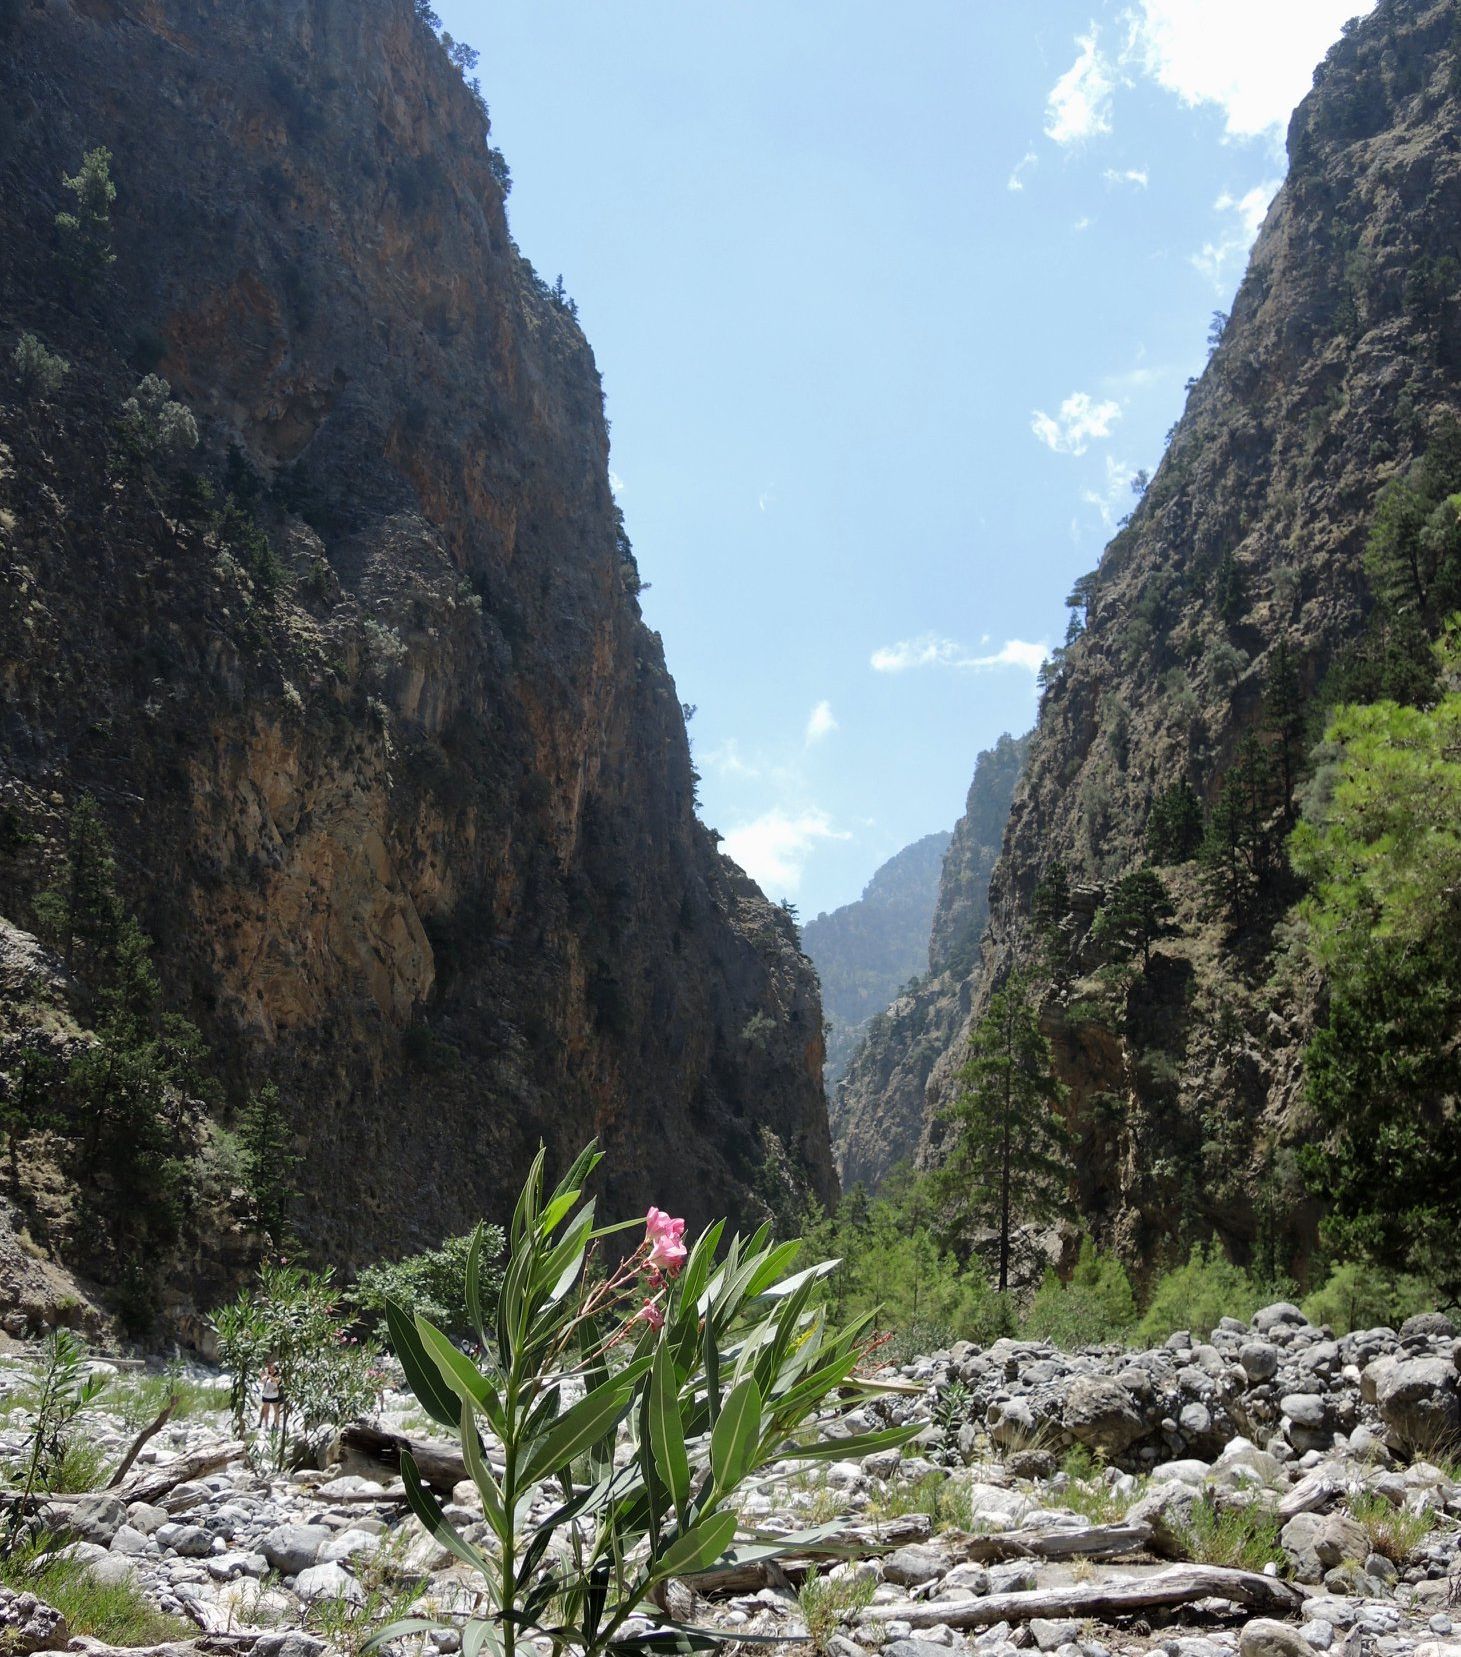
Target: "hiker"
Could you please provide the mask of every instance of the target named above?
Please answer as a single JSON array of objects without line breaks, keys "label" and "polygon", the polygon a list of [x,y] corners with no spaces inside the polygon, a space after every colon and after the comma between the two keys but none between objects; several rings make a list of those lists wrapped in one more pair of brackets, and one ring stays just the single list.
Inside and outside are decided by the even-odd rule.
[{"label": "hiker", "polygon": [[272,1425],[277,1429],[282,1427],[282,1383],[277,1363],[271,1359],[264,1367],[261,1378],[261,1398],[259,1424],[261,1428]]}]

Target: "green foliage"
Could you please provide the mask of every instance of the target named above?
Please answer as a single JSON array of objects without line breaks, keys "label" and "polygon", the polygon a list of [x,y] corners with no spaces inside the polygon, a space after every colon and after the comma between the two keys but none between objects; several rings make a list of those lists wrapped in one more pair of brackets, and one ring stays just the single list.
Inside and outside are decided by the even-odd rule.
[{"label": "green foliage", "polygon": [[1203,838],[1203,816],[1201,804],[1189,782],[1185,778],[1155,796],[1148,816],[1146,832],[1147,854],[1155,864],[1178,864],[1186,862],[1196,855]]},{"label": "green foliage", "polygon": [[1138,1319],[1134,1293],[1127,1273],[1116,1256],[1099,1254],[1089,1236],[1081,1240],[1077,1262],[1069,1282],[1062,1284],[1053,1271],[1047,1273],[1022,1322],[1021,1333],[1027,1337],[1049,1341],[1068,1351],[1084,1346],[1124,1341],[1136,1326]]},{"label": "green foliage", "polygon": [[1335,1265],[1323,1285],[1315,1289],[1302,1303],[1303,1314],[1316,1326],[1330,1325],[1339,1337],[1358,1329],[1377,1327],[1399,1328],[1408,1316],[1434,1308],[1438,1303],[1437,1289],[1423,1278],[1385,1271],[1367,1262],[1344,1261]]},{"label": "green foliage", "polygon": [[1066,923],[1071,912],[1071,892],[1068,872],[1065,864],[1057,859],[1051,862],[1044,871],[1032,894],[1031,917],[1047,969],[1057,977],[1068,970],[1072,937]]},{"label": "green foliage", "polygon": [[299,1196],[295,1180],[301,1159],[296,1151],[294,1135],[276,1085],[268,1084],[251,1095],[238,1117],[237,1133],[245,1188],[257,1226],[276,1243],[285,1239],[289,1214]]},{"label": "green foliage", "polygon": [[953,1142],[935,1181],[950,1232],[963,1235],[979,1223],[993,1224],[999,1235],[998,1291],[1008,1291],[1010,1235],[1017,1221],[1044,1222],[1059,1216],[1069,1205],[1071,1135],[1058,1111],[1065,1091],[1053,1075],[1049,1043],[1041,1030],[1035,985],[1027,973],[1015,972],[991,998],[988,1010],[970,1035],[968,1059],[959,1074],[961,1089],[947,1112]]},{"label": "green foliage", "polygon": [[1140,952],[1144,971],[1149,964],[1151,943],[1171,930],[1170,924],[1175,912],[1165,884],[1153,869],[1143,867],[1117,881],[1095,916],[1090,937],[1103,951],[1107,959],[1128,959]]},{"label": "green foliage", "polygon": [[1292,818],[1294,792],[1303,758],[1307,710],[1298,664],[1285,638],[1274,647],[1266,676],[1262,718],[1262,729],[1274,739],[1273,753],[1277,768],[1281,800],[1285,819]]},{"label": "green foliage", "polygon": [[808,1642],[816,1653],[827,1653],[829,1641],[843,1623],[851,1620],[871,1603],[877,1583],[872,1573],[823,1578],[814,1566],[804,1580],[798,1594],[798,1604],[807,1629]]},{"label": "green foliage", "polygon": [[1187,1558],[1197,1563],[1231,1567],[1258,1573],[1272,1563],[1285,1573],[1290,1567],[1280,1541],[1281,1519],[1277,1514],[1256,1505],[1220,1508],[1209,1497],[1195,1503],[1191,1522],[1175,1527]]},{"label": "green foliage", "polygon": [[62,186],[75,197],[74,210],[64,210],[56,214],[54,221],[61,261],[68,274],[79,285],[88,285],[99,279],[116,261],[111,241],[111,209],[118,193],[110,175],[111,152],[103,146],[87,151],[75,176],[62,176]]},{"label": "green foliage", "polygon": [[95,798],[86,792],[75,803],[70,814],[65,876],[61,884],[39,895],[35,904],[41,936],[63,955],[68,971],[83,978],[106,970],[123,924],[124,910],[116,890],[116,867],[110,841]]},{"label": "green foliage", "polygon": [[230,1400],[236,1433],[243,1437],[249,1428],[249,1394],[270,1359],[278,1366],[282,1398],[281,1421],[273,1442],[275,1466],[284,1468],[291,1450],[291,1430],[307,1432],[324,1424],[343,1424],[365,1413],[380,1395],[379,1348],[351,1337],[329,1269],[318,1273],[294,1266],[266,1264],[260,1268],[254,1289],[241,1290],[233,1302],[213,1314],[220,1356],[232,1379]]},{"label": "green foliage", "polygon": [[1366,1534],[1371,1552],[1376,1553],[1398,1565],[1403,1565],[1419,1545],[1436,1527],[1438,1521],[1435,1509],[1397,1506],[1377,1491],[1362,1491],[1350,1498],[1350,1512]]},{"label": "green foliage", "polygon": [[887,1483],[870,1498],[867,1511],[869,1518],[879,1524],[915,1513],[928,1515],[937,1530],[969,1530],[972,1525],[971,1500],[967,1483],[951,1479],[945,1472],[933,1471],[922,1474],[918,1479],[896,1478]]},{"label": "green foliage", "polygon": [[107,1374],[89,1372],[85,1345],[68,1330],[56,1330],[45,1343],[41,1376],[21,1398],[31,1414],[30,1429],[9,1472],[19,1491],[20,1501],[7,1510],[5,1533],[0,1558],[15,1541],[33,1495],[67,1489],[67,1469],[75,1467],[73,1430],[78,1419],[107,1385]]},{"label": "green foliage", "polygon": [[1241,621],[1250,607],[1246,578],[1233,553],[1229,551],[1222,556],[1213,579],[1213,605],[1216,612],[1227,625],[1232,626]]},{"label": "green foliage", "polygon": [[287,573],[266,532],[257,521],[251,508],[243,504],[233,493],[228,493],[219,508],[212,514],[211,527],[220,547],[247,570],[259,593],[266,601],[275,597],[286,584]]},{"label": "green foliage", "polygon": [[[391,1340],[419,1402],[435,1420],[457,1434],[482,1503],[490,1545],[481,1549],[461,1536],[403,1454],[402,1471],[412,1511],[484,1583],[486,1599],[460,1632],[464,1648],[510,1657],[533,1635],[587,1657],[654,1649],[664,1632],[632,1633],[624,1625],[659,1583],[722,1561],[778,1557],[808,1545],[808,1535],[759,1536],[736,1548],[736,1497],[747,1476],[777,1458],[825,1460],[901,1445],[913,1435],[913,1426],[838,1440],[811,1432],[819,1411],[855,1380],[866,1319],[834,1331],[811,1297],[826,1265],[788,1276],[800,1245],[772,1243],[767,1226],[750,1239],[732,1238],[717,1261],[724,1225],[714,1225],[687,1251],[673,1222],[652,1208],[646,1241],[607,1276],[585,1272],[587,1251],[604,1236],[581,1189],[600,1158],[590,1146],[546,1194],[541,1150],[513,1215],[508,1263],[495,1311],[501,1373],[487,1377],[426,1319],[388,1308]],[[546,1479],[562,1488],[563,1504],[527,1529],[528,1495]],[[473,1255],[465,1290],[479,1339],[486,1341],[486,1309],[479,1294]],[[569,1372],[582,1379],[584,1396],[565,1408],[561,1390]],[[483,1422],[500,1441],[500,1471],[485,1457]],[[631,1453],[615,1468],[619,1426],[628,1427]],[[425,1625],[414,1623],[379,1631],[377,1642]]]},{"label": "green foliage", "polygon": [[1211,909],[1238,923],[1245,919],[1271,862],[1272,844],[1268,821],[1272,804],[1272,770],[1268,749],[1255,732],[1248,731],[1241,740],[1236,758],[1225,776],[1219,796],[1208,821],[1199,855]]},{"label": "green foliage", "polygon": [[[439,1246],[395,1262],[378,1263],[361,1271],[348,1297],[352,1304],[367,1316],[383,1320],[388,1302],[394,1302],[413,1316],[423,1316],[455,1338],[471,1334],[472,1320],[465,1294],[466,1270],[478,1231],[445,1239]],[[481,1292],[489,1301],[500,1291],[502,1269],[497,1263],[505,1245],[505,1234],[500,1226],[485,1224],[479,1228],[481,1239],[478,1255]]]},{"label": "green foliage", "polygon": [[49,351],[33,334],[23,331],[11,356],[22,401],[42,403],[47,402],[59,392],[69,371],[69,364],[65,359]]},{"label": "green foliage", "polygon": [[1444,694],[1430,711],[1387,702],[1338,709],[1326,737],[1337,753],[1325,791],[1318,793],[1289,841],[1293,864],[1312,886],[1300,912],[1311,957],[1327,974],[1328,1014],[1305,1054],[1308,1093],[1326,1137],[1306,1152],[1306,1171],[1332,1207],[1327,1230],[1336,1249],[1395,1271],[1428,1275],[1450,1299],[1461,1293],[1461,1244],[1448,1196],[1461,1176],[1461,1051],[1454,1039],[1437,1039],[1461,1025],[1461,643],[1453,633],[1436,652]]},{"label": "green foliage", "polygon": [[131,1577],[103,1581],[92,1573],[86,1562],[45,1550],[47,1545],[54,1546],[54,1539],[44,1538],[10,1549],[0,1549],[0,1584],[19,1593],[29,1592],[63,1614],[73,1637],[84,1636],[118,1647],[151,1646],[187,1639],[197,1633],[194,1624],[158,1611]]},{"label": "green foliage", "polygon": [[148,374],[139,382],[131,396],[123,402],[120,413],[119,432],[132,454],[155,460],[180,454],[197,447],[199,437],[196,421],[186,405],[171,398],[169,382],[154,374]]},{"label": "green foliage", "polygon": [[1227,1259],[1215,1246],[1194,1245],[1186,1262],[1163,1275],[1156,1283],[1149,1304],[1136,1332],[1144,1342],[1159,1343],[1175,1331],[1184,1329],[1205,1340],[1224,1315],[1247,1320],[1263,1302],[1263,1290],[1252,1282],[1247,1273]]}]

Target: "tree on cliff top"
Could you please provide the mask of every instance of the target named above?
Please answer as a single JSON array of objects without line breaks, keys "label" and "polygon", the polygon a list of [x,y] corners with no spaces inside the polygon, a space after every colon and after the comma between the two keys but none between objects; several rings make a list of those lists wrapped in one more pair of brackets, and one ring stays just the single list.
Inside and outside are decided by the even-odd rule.
[{"label": "tree on cliff top", "polygon": [[949,1229],[963,1233],[973,1224],[991,1224],[999,1233],[998,1290],[1008,1289],[1011,1230],[1018,1221],[1043,1222],[1053,1219],[1068,1206],[1072,1136],[1058,1113],[1064,1090],[1052,1072],[1050,1046],[1039,1026],[1039,1010],[1032,976],[1017,972],[992,996],[988,1011],[971,1033],[968,1059],[960,1074],[961,1090],[947,1112],[953,1131],[952,1149],[936,1181]]}]

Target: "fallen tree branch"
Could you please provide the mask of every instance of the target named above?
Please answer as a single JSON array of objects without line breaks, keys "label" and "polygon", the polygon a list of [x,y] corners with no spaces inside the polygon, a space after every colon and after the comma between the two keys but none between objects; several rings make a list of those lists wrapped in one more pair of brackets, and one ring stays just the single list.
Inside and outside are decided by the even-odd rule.
[{"label": "fallen tree branch", "polygon": [[766,1587],[800,1583],[818,1563],[856,1557],[874,1557],[914,1543],[926,1542],[932,1534],[932,1521],[927,1514],[910,1514],[878,1524],[847,1526],[822,1547],[812,1547],[773,1561],[759,1560],[713,1568],[684,1578],[699,1594],[743,1593]]},{"label": "fallen tree branch", "polygon": [[1188,1604],[1205,1599],[1227,1600],[1280,1616],[1296,1613],[1306,1597],[1301,1590],[1275,1577],[1226,1567],[1179,1565],[1150,1575],[1097,1584],[1071,1584],[1047,1589],[990,1595],[965,1601],[935,1600],[923,1603],[868,1607],[861,1615],[870,1620],[904,1620],[916,1629],[945,1624],[957,1630],[989,1626],[1001,1621],[1026,1621],[1034,1617],[1111,1619],[1150,1609]]},{"label": "fallen tree branch", "polygon": [[342,1428],[339,1436],[340,1458],[344,1470],[370,1476],[383,1471],[399,1477],[401,1451],[409,1450],[421,1480],[439,1494],[449,1497],[456,1485],[470,1478],[459,1449],[443,1441],[415,1439],[364,1423],[353,1423]]},{"label": "fallen tree branch", "polygon": [[216,1441],[130,1476],[114,1493],[127,1503],[138,1501],[154,1503],[181,1484],[217,1471],[245,1455],[246,1447],[241,1441]]},{"label": "fallen tree branch", "polygon": [[1025,1557],[1052,1560],[1079,1558],[1113,1558],[1139,1550],[1151,1540],[1151,1529],[1146,1524],[1123,1524],[1044,1532],[1026,1531],[964,1538],[955,1544],[965,1560],[980,1563],[992,1563]]},{"label": "fallen tree branch", "polygon": [[106,1489],[112,1489],[121,1485],[143,1447],[158,1432],[171,1416],[178,1402],[176,1393],[171,1393],[163,1409],[151,1423],[144,1427],[134,1440],[108,1482]]},{"label": "fallen tree branch", "polygon": [[1317,1511],[1327,1506],[1343,1492],[1342,1483],[1322,1471],[1314,1471],[1305,1477],[1285,1495],[1278,1505],[1278,1514],[1285,1521],[1300,1514]]}]

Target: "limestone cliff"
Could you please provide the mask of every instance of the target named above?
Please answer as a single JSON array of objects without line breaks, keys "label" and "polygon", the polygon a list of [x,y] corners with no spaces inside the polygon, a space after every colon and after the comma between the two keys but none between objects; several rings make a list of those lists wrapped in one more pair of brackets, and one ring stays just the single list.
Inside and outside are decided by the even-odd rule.
[{"label": "limestone cliff", "polygon": [[843,1183],[876,1186],[896,1164],[913,1161],[922,1128],[924,1091],[933,1063],[946,1051],[968,1007],[964,988],[988,918],[988,889],[1014,791],[1030,740],[1003,735],[992,749],[979,754],[964,813],[954,830],[943,860],[925,958],[927,969],[871,1021],[830,1101],[834,1140]]},{"label": "limestone cliff", "polygon": [[803,946],[818,970],[828,1034],[824,1077],[828,1090],[834,1090],[863,1035],[868,1019],[885,1008],[904,985],[926,969],[931,926],[944,857],[952,836],[943,831],[925,836],[904,848],[875,872],[857,901],[816,917],[803,927]]},{"label": "limestone cliff", "polygon": [[[1185,776],[1209,808],[1258,716],[1276,645],[1285,641],[1307,694],[1364,624],[1369,603],[1361,559],[1379,488],[1421,453],[1461,390],[1461,270],[1452,253],[1461,232],[1461,9],[1451,0],[1384,0],[1331,50],[1288,129],[1289,173],[1258,239],[1229,321],[1139,507],[1073,596],[1085,629],[1055,664],[989,893],[992,922],[981,957],[931,1027],[938,1051],[922,1103],[926,1157],[937,1150],[936,1107],[949,1096],[969,1022],[1012,961],[1031,957],[1030,917],[1035,885],[1057,859],[1071,871],[1076,982],[1051,994],[1044,1014],[1080,1138],[1080,1203],[1087,1223],[1142,1269],[1211,1233],[1265,1269],[1300,1270],[1313,1226],[1292,1166],[1305,1132],[1300,1058],[1321,989],[1283,949],[1284,895],[1236,931],[1205,916],[1191,865],[1168,873],[1178,908],[1176,934],[1157,948],[1149,972],[1117,981],[1090,976],[1082,942],[1103,889],[1143,859],[1143,834],[1154,796]],[[925,1040],[913,1008],[888,1036],[893,1044]],[[891,1083],[883,1107],[898,1122],[909,1105]]]},{"label": "limestone cliff", "polygon": [[[773,1134],[792,1169],[823,1198],[835,1189],[820,1082],[823,1044],[817,986],[789,921],[721,854],[696,818],[684,720],[658,637],[641,622],[634,562],[610,493],[599,374],[570,307],[549,293],[513,245],[484,108],[408,0],[38,0],[3,9],[0,61],[0,344],[7,365],[21,329],[70,363],[63,387],[44,408],[0,392],[1,913],[30,928],[37,890],[56,873],[69,803],[91,790],[117,843],[125,895],[157,943],[169,998],[204,1026],[231,1097],[267,1078],[285,1091],[306,1157],[305,1240],[343,1266],[438,1237],[500,1207],[541,1137],[559,1158],[596,1133],[609,1149],[607,1206],[630,1213],[652,1199],[691,1215],[755,1211],[748,1194]],[[84,283],[60,264],[55,214],[75,204],[61,183],[95,145],[111,151],[113,266]],[[150,370],[194,413],[202,440],[191,454],[141,465],[119,437],[118,411]]]}]

